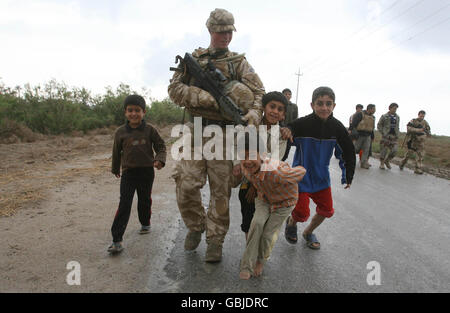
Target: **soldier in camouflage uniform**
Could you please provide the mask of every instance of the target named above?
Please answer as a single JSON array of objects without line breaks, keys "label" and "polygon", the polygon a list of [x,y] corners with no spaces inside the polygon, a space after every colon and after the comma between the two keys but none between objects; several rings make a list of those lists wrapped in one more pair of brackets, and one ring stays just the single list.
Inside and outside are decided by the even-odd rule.
[{"label": "soldier in camouflage uniform", "polygon": [[402,171],[409,158],[413,157],[415,154],[415,174],[423,174],[422,167],[422,163],[424,155],[424,148],[425,138],[431,136],[430,127],[428,123],[424,118],[426,113],[423,110],[418,113],[418,118],[412,119],[407,125],[407,136],[410,137],[407,143],[408,147],[408,150],[404,158],[399,166]]},{"label": "soldier in camouflage uniform", "polygon": [[371,144],[374,139],[375,118],[374,114],[376,110],[376,106],[373,104],[369,104],[366,109],[353,115],[352,122],[348,131],[352,132],[355,128],[358,134],[358,138],[354,144],[356,153],[359,154],[360,150],[363,151],[361,156],[360,163],[361,168],[368,169],[370,168],[369,159],[369,155]]},{"label": "soldier in camouflage uniform", "polygon": [[380,169],[385,169],[385,164],[388,169],[391,169],[390,160],[395,157],[398,149],[398,144],[400,117],[396,113],[398,107],[398,103],[390,103],[389,110],[386,114],[382,115],[377,125],[377,129],[381,134],[382,137],[380,141]]},{"label": "soldier in camouflage uniform", "polygon": [[[298,118],[298,106],[294,103],[290,101],[292,94],[291,90],[289,88],[285,88],[282,92],[285,96],[287,99],[289,104],[286,110],[286,113],[284,121],[279,125],[284,126],[285,126],[292,122],[293,121]],[[284,161],[288,158],[290,151],[291,147],[291,143],[288,141],[284,156],[283,156],[281,160]]]},{"label": "soldier in camouflage uniform", "polygon": [[[203,156],[203,160],[182,160],[178,162],[173,176],[176,182],[177,203],[184,222],[189,230],[185,240],[185,250],[195,250],[201,240],[201,235],[206,229],[206,238],[207,248],[205,262],[219,262],[222,257],[222,245],[229,226],[229,201],[231,193],[231,182],[233,165],[231,160],[206,160]],[[223,9],[216,9],[211,12],[206,24],[211,38],[210,47],[196,49],[191,55],[205,68],[209,59],[227,78],[226,90],[229,97],[244,111],[244,119],[250,124],[257,125],[261,122],[262,112],[261,99],[265,92],[264,87],[259,77],[247,61],[244,55],[229,51],[228,46],[235,30],[233,14]],[[225,126],[234,123],[221,115],[217,102],[213,96],[206,91],[193,86],[194,80],[188,73],[175,72],[168,88],[169,97],[178,105],[187,109],[192,117],[202,117],[203,127],[210,125],[219,125],[225,134]],[[202,204],[200,189],[205,185],[208,176],[210,191],[210,200],[207,215]],[[203,146],[205,145],[208,138],[203,138]]]}]

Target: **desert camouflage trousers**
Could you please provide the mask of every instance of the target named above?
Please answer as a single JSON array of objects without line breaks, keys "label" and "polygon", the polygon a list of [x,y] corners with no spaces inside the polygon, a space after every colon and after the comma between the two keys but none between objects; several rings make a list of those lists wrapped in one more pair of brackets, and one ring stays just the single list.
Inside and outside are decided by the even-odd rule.
[{"label": "desert camouflage trousers", "polygon": [[396,154],[398,149],[397,137],[393,135],[387,135],[380,140],[380,159],[382,160],[386,160],[388,161],[395,157]]},{"label": "desert camouflage trousers", "polygon": [[[207,160],[203,158],[202,160],[178,160],[172,176],[175,180],[176,184],[176,197],[179,210],[185,224],[188,229],[192,231],[206,231],[206,242],[211,243],[222,244],[229,228],[229,202],[231,194],[232,160]],[[202,200],[201,190],[205,184],[208,179],[210,196],[209,204],[206,213]],[[207,143],[204,141],[203,146]]]},{"label": "desert camouflage trousers", "polygon": [[425,152],[424,145],[424,141],[422,140],[412,140],[412,141],[409,147],[408,145],[408,150],[403,159],[401,163],[403,166],[407,163],[408,159],[409,159],[415,156],[415,169],[420,169],[422,168],[423,160]]}]

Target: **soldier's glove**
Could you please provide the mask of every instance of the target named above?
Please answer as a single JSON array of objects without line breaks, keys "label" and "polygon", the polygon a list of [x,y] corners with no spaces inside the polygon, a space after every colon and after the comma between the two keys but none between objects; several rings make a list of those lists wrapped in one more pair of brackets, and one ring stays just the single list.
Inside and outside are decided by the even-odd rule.
[{"label": "soldier's glove", "polygon": [[245,121],[247,121],[248,125],[253,125],[258,126],[260,122],[261,119],[259,113],[258,115],[258,111],[250,109],[243,119]]},{"label": "soldier's glove", "polygon": [[187,96],[183,98],[181,102],[181,106],[184,106],[188,108],[202,108],[219,110],[219,107],[216,101],[212,95],[206,91],[194,86],[189,86],[188,89]]}]

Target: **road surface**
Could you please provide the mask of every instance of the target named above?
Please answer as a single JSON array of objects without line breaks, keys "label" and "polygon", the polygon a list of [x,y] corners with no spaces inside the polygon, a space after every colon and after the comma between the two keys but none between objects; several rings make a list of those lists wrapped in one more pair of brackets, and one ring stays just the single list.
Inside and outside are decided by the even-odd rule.
[{"label": "road surface", "polygon": [[[233,190],[230,211],[231,219],[230,228],[223,247],[223,262],[216,264],[204,263],[206,245],[203,239],[196,251],[188,252],[183,250],[184,240],[187,230],[178,213],[170,219],[170,225],[152,225],[152,231],[165,231],[164,237],[153,247],[160,246],[149,258],[150,269],[146,291],[153,292],[229,292],[238,293],[281,292],[285,293],[322,292],[450,292],[450,181],[426,174],[418,176],[408,169],[400,171],[396,165],[390,170],[379,170],[377,160],[371,159],[372,166],[370,170],[357,168],[351,189],[345,191],[340,182],[340,171],[337,160],[333,158],[330,167],[335,215],[323,223],[316,232],[322,248],[317,251],[307,248],[300,235],[297,245],[288,244],[284,237],[284,224],[281,230],[277,243],[261,277],[243,281],[239,280],[239,262],[245,247],[245,238],[240,229],[241,215],[237,189]],[[154,198],[163,199],[167,207],[176,208],[175,196],[172,189],[165,194],[153,195]],[[205,208],[208,202],[208,185],[202,191]],[[306,225],[298,224],[299,236]],[[311,203],[311,213],[315,213],[315,205]],[[291,150],[290,159],[294,156]]]}]

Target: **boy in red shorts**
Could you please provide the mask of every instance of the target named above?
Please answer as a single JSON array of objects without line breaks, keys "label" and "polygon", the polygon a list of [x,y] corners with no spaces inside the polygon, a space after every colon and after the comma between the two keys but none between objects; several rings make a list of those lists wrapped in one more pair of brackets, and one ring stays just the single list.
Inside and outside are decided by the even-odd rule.
[{"label": "boy in red shorts", "polygon": [[342,170],[341,184],[346,184],[345,189],[349,188],[353,178],[355,167],[355,152],[353,144],[344,125],[332,116],[333,111],[336,105],[335,100],[335,95],[332,89],[328,87],[318,87],[313,93],[311,106],[314,112],[304,117],[297,119],[281,130],[283,138],[289,138],[297,148],[292,166],[303,166],[307,171],[305,177],[299,183],[299,196],[298,201],[290,217],[286,222],[285,237],[288,242],[293,244],[297,243],[297,222],[306,222],[310,215],[309,203],[311,198],[317,205],[316,214],[303,232],[303,237],[306,241],[308,246],[313,249],[320,249],[320,244],[313,232],[326,218],[332,217],[334,213],[330,184],[329,163],[334,151],[335,156],[340,160],[339,164]]}]

